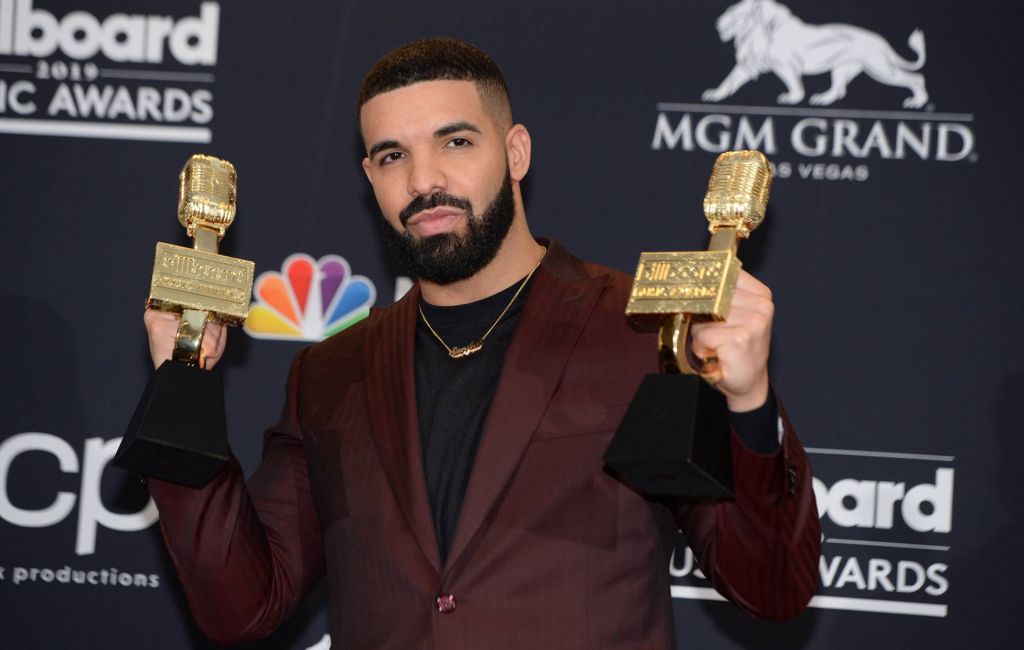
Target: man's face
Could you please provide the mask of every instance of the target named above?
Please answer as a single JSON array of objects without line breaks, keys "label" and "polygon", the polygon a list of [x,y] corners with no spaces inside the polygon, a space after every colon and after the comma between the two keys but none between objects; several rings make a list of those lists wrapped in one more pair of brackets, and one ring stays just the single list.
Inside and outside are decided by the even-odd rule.
[{"label": "man's face", "polygon": [[445,285],[472,276],[493,259],[513,222],[515,205],[505,143],[507,131],[483,105],[475,84],[463,81],[429,81],[384,93],[368,101],[361,110],[361,125],[368,156],[362,163],[383,214],[385,238],[403,263],[419,278]]}]

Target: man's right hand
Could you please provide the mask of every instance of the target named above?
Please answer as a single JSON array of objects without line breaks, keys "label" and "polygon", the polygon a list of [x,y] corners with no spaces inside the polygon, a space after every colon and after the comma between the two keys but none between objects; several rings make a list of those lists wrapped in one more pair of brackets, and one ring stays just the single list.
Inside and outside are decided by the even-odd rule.
[{"label": "man's right hand", "polygon": [[[144,317],[144,321],[147,331],[151,356],[156,369],[165,361],[171,359],[180,315],[153,309],[147,309]],[[203,335],[200,366],[209,369],[213,368],[223,355],[225,349],[227,334],[226,327],[219,323],[208,322]]]}]

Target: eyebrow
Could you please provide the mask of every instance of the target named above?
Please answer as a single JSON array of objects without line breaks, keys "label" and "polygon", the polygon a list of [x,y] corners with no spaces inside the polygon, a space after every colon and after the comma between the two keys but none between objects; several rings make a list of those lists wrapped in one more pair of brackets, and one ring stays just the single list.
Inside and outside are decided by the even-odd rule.
[{"label": "eyebrow", "polygon": [[469,131],[477,133],[481,133],[480,129],[473,124],[467,121],[460,121],[444,125],[434,132],[434,138],[443,137],[461,131]]},{"label": "eyebrow", "polygon": [[395,140],[387,140],[385,141],[379,141],[371,146],[368,151],[368,157],[372,159],[379,152],[386,149],[399,147],[399,142]]}]

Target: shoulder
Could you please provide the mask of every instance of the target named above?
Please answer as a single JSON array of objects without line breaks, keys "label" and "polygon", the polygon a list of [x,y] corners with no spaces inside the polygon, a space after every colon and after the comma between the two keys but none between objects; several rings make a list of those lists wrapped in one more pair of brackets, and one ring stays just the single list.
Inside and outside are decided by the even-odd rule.
[{"label": "shoulder", "polygon": [[346,369],[360,368],[364,365],[365,353],[383,337],[397,336],[408,309],[409,300],[415,300],[408,294],[397,302],[382,308],[372,308],[367,316],[357,323],[307,348],[304,352],[303,367],[319,371],[329,369],[335,373],[344,373]]},{"label": "shoulder", "polygon": [[625,386],[625,392],[633,391],[644,373],[656,370],[656,334],[638,328],[625,313],[633,279],[632,275],[605,265],[575,257],[561,246],[549,248],[549,254],[554,254],[550,271],[564,284],[561,292],[551,290],[544,296],[559,300],[565,311],[560,311],[556,320],[561,324],[571,321],[580,325],[573,352],[566,367],[564,376],[568,382],[580,386],[591,385],[595,382],[620,387]]},{"label": "shoulder", "polygon": [[631,286],[632,276],[621,271],[602,264],[582,259],[569,252],[563,245],[553,240],[538,240],[547,246],[548,252],[543,264],[551,273],[565,281],[569,282],[583,280],[604,279],[609,289],[628,291]]},{"label": "shoulder", "polygon": [[582,261],[590,277],[605,277],[608,290],[615,292],[624,292],[628,294],[632,285],[632,276],[620,270],[590,261]]},{"label": "shoulder", "polygon": [[628,338],[645,337],[630,322],[625,312],[633,282],[633,276],[622,271],[605,265],[576,257],[556,242],[551,242],[549,252],[554,259],[550,265],[552,272],[564,281],[592,287],[596,285],[601,288],[588,317],[588,329],[600,328],[604,335],[620,340]]},{"label": "shoulder", "polygon": [[601,305],[614,309],[618,309],[621,315],[625,307],[632,286],[633,276],[622,271],[602,264],[586,260],[579,259],[582,271],[588,279],[600,279],[604,285],[599,301]]}]

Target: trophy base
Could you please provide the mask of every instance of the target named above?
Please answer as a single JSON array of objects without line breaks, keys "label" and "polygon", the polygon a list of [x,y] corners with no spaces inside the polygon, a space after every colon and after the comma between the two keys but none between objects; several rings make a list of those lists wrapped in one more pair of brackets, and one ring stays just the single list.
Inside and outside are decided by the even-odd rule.
[{"label": "trophy base", "polygon": [[193,487],[204,487],[227,462],[230,454],[227,440],[222,373],[218,370],[208,371],[167,360],[156,370],[150,379],[113,461],[113,465],[145,475]]},{"label": "trophy base", "polygon": [[700,498],[733,499],[733,487],[728,410],[725,398],[698,376],[678,374],[651,374],[644,378],[603,458],[607,466],[641,491],[652,495]]}]

